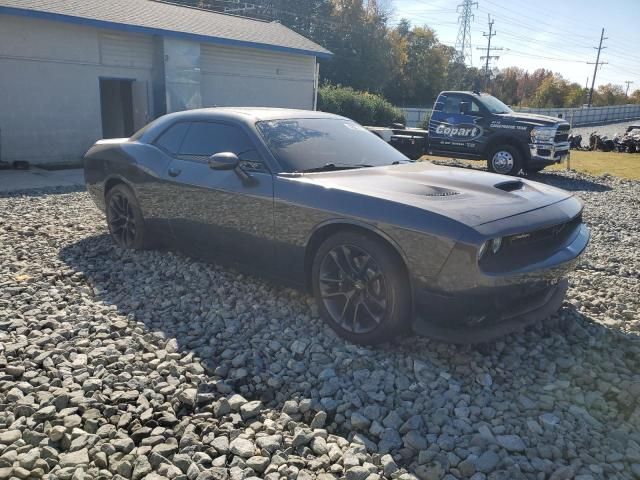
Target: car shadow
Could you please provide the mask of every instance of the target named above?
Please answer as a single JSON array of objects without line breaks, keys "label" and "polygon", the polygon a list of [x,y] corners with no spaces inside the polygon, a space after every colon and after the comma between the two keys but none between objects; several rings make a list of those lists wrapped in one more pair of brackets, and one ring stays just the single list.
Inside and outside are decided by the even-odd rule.
[{"label": "car shadow", "polygon": [[[542,411],[574,419],[588,437],[590,429],[597,430],[598,439],[620,429],[628,432],[634,402],[623,395],[625,386],[609,384],[604,391],[598,376],[628,378],[628,371],[640,372],[640,359],[630,353],[640,351],[640,337],[612,330],[589,319],[568,304],[547,322],[488,344],[457,347],[407,335],[380,347],[361,347],[344,342],[319,320],[310,296],[217,266],[205,264],[168,251],[129,252],[116,247],[107,235],[87,237],[60,250],[59,257],[70,269],[69,275],[81,276],[95,303],[115,308],[120,317],[144,327],[144,334],[161,342],[175,340],[179,351],[200,361],[205,371],[199,390],[220,395],[239,393],[249,400],[260,399],[266,408],[280,410],[288,399],[313,399],[312,408],[299,419],[309,422],[317,410],[328,411],[327,431],[367,445],[372,452],[378,449],[373,437],[364,431],[358,438],[347,420],[352,412],[374,405],[381,411],[379,422],[391,410],[421,414],[430,434],[456,434],[466,444],[478,435],[474,426],[452,408],[467,403],[481,407],[476,413],[486,424],[501,425],[500,405],[520,404],[521,415],[513,419],[513,410],[507,414],[516,431],[527,432],[527,420],[536,419]],[[564,420],[553,431],[570,435],[575,427]],[[607,438],[610,450],[622,449],[618,437]],[[576,407],[572,406],[578,397],[583,401]],[[235,352],[245,358],[238,361]]]}]

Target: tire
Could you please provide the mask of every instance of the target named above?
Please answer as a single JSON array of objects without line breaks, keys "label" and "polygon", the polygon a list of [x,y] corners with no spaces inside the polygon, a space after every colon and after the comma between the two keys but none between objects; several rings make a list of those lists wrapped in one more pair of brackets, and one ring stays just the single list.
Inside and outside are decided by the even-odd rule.
[{"label": "tire", "polygon": [[522,162],[521,154],[517,148],[510,145],[500,145],[492,149],[488,157],[487,163],[489,171],[495,173],[514,176],[520,173],[523,165]]},{"label": "tire", "polygon": [[114,243],[123,248],[132,249],[143,249],[147,248],[145,222],[140,208],[134,193],[129,187],[123,184],[117,184],[107,192],[105,200],[106,206],[106,214],[109,231]]},{"label": "tire", "polygon": [[312,287],[321,315],[326,323],[341,337],[353,343],[373,345],[388,341],[406,330],[412,309],[409,283],[403,265],[395,252],[382,241],[370,235],[352,231],[344,231],[332,235],[323,242],[316,253],[312,267]]}]

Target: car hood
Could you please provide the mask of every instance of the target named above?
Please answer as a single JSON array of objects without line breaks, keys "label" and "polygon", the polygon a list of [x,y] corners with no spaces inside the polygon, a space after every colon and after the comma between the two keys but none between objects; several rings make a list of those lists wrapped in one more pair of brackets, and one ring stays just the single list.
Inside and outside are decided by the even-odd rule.
[{"label": "car hood", "polygon": [[426,161],[398,165],[305,174],[291,174],[285,175],[295,181],[314,184],[329,189],[336,189],[383,199],[430,211],[450,218],[472,227],[538,209],[556,203],[572,196],[569,192],[539,183],[517,178],[459,168],[436,166]]},{"label": "car hood", "polygon": [[517,112],[506,114],[499,114],[495,117],[515,122],[525,124],[532,126],[551,126],[559,124],[569,124],[565,120],[555,117],[550,116]]}]

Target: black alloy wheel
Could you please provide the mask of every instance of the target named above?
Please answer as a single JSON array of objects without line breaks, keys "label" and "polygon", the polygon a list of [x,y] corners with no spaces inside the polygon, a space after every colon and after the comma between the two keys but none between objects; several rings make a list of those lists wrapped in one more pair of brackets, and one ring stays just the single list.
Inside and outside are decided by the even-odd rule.
[{"label": "black alloy wheel", "polygon": [[130,249],[139,249],[144,248],[145,231],[144,224],[144,220],[134,194],[125,184],[118,184],[108,191],[106,197],[106,210],[108,227],[111,235],[116,244],[122,247]]},{"label": "black alloy wheel", "polygon": [[390,304],[385,278],[379,266],[369,254],[357,246],[351,245],[339,245],[328,252],[322,261],[320,268],[320,291],[325,307],[335,322],[348,331],[356,334],[369,333],[380,325]]},{"label": "black alloy wheel", "polygon": [[399,261],[386,245],[372,237],[354,232],[344,232],[331,237],[322,244],[314,261],[313,276],[314,292],[321,312],[328,324],[341,336],[355,343],[374,344],[389,340],[401,331],[409,315],[410,307],[409,285]]}]

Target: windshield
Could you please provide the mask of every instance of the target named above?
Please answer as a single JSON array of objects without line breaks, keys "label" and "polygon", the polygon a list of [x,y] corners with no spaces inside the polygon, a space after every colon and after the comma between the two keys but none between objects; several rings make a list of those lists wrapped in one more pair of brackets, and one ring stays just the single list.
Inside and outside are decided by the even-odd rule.
[{"label": "windshield", "polygon": [[490,95],[482,95],[478,98],[484,106],[493,114],[501,114],[512,113],[512,110],[506,105],[502,102],[496,98]]},{"label": "windshield", "polygon": [[408,162],[408,158],[375,135],[351,120],[338,118],[291,119],[260,121],[256,125],[268,147],[286,172],[301,172],[330,166],[340,168],[356,168],[364,166],[380,166]]}]

